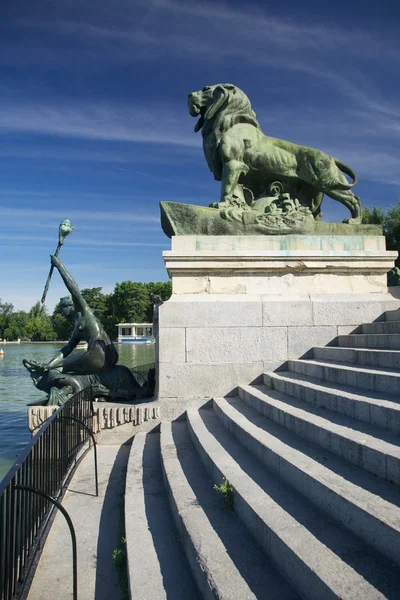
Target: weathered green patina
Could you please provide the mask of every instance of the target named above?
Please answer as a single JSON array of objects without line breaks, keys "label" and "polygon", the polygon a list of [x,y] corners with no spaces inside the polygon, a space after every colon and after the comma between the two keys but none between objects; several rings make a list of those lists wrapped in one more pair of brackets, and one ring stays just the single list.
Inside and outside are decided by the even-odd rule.
[{"label": "weathered green patina", "polygon": [[[217,84],[189,94],[189,111],[192,116],[199,117],[194,131],[202,131],[204,152],[208,165],[216,180],[221,181],[220,200],[211,204],[208,211],[202,207],[182,208],[170,203],[162,203],[162,222],[164,231],[169,235],[196,233],[211,234],[259,234],[264,235],[292,233],[309,233],[314,231],[316,221],[322,217],[321,204],[324,194],[342,203],[350,210],[351,216],[343,223],[357,225],[361,223],[361,200],[352,192],[352,188],[357,182],[357,177],[350,167],[322,151],[264,135],[248,98],[243,91],[231,84]],[[351,183],[345,175],[351,178]]]},{"label": "weathered green patina", "polygon": [[303,222],[289,222],[290,215],[277,224],[275,220],[261,219],[256,211],[243,211],[243,213],[253,218],[255,213],[256,219],[251,222],[244,220],[226,220],[221,216],[226,209],[217,209],[181,203],[169,202],[160,202],[161,214],[161,223],[164,233],[169,237],[180,235],[279,235],[290,234],[347,236],[362,235],[382,235],[382,226],[369,224],[350,224],[319,221],[309,217],[304,218]]}]

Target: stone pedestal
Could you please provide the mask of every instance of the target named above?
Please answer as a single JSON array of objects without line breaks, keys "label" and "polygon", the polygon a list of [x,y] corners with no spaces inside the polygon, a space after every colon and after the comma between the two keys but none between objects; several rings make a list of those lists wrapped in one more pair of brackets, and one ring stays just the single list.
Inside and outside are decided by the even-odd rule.
[{"label": "stone pedestal", "polygon": [[159,308],[159,332],[157,348],[159,398],[203,398],[234,393],[238,383],[249,383],[259,377],[265,368],[277,367],[289,358],[298,358],[317,345],[334,344],[336,336],[350,332],[362,323],[382,319],[385,311],[398,309],[400,302],[388,293],[385,275],[393,266],[397,253],[385,251],[385,237],[368,235],[338,236],[294,236],[179,236],[172,238],[172,249],[162,253],[168,273],[172,279],[173,296]]}]

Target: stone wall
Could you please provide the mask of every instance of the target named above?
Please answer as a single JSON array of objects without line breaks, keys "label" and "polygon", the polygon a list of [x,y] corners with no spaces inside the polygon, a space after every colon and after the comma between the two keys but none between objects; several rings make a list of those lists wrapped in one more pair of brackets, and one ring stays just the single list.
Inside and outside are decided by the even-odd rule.
[{"label": "stone wall", "polygon": [[[102,402],[100,403],[94,403],[93,434],[97,434],[105,430],[113,429],[128,424],[131,426],[131,435],[140,430],[140,426],[150,421],[155,425],[160,421],[160,405],[155,402],[132,405]],[[36,433],[36,431],[53,413],[59,407],[55,406],[30,406],[28,409],[28,426],[31,432]]]},{"label": "stone wall", "polygon": [[250,382],[262,374],[265,368],[276,368],[287,359],[301,357],[314,346],[322,346],[335,343],[336,336],[349,333],[362,323],[382,319],[385,311],[398,309],[400,301],[387,294],[361,295],[340,295],[312,295],[293,298],[271,298],[253,295],[233,298],[229,296],[208,297],[198,296],[173,297],[160,307],[159,319],[160,323],[158,349],[158,393],[160,398],[209,397],[234,393],[238,383]]},{"label": "stone wall", "polygon": [[157,368],[158,398],[203,398],[234,393],[237,385],[253,381],[262,374],[265,368],[276,368],[286,360],[302,356],[314,346],[334,344],[336,336],[350,332],[362,323],[382,319],[385,311],[398,309],[400,302],[389,294],[386,285],[386,273],[392,266],[397,253],[385,252],[385,239],[381,236],[285,236],[245,237],[182,236],[172,239],[172,250],[164,253],[165,264],[173,282],[173,296],[159,308],[159,331],[157,347]]}]

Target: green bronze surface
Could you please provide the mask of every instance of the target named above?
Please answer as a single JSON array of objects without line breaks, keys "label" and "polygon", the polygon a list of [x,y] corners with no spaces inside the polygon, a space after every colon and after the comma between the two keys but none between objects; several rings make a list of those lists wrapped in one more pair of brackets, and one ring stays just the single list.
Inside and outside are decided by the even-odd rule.
[{"label": "green bronze surface", "polygon": [[[382,227],[378,225],[350,224],[318,221],[308,215],[303,221],[295,223],[283,220],[273,223],[261,219],[251,222],[244,220],[231,220],[221,217],[221,209],[210,208],[181,203],[167,202],[160,202],[161,214],[161,223],[164,233],[169,237],[181,235],[279,235],[288,234],[353,236],[358,235],[370,235],[377,236],[382,235]],[[252,215],[253,211],[247,210],[242,213]]]},{"label": "green bronze surface", "polygon": [[[57,247],[55,253],[55,257],[58,257],[61,248],[64,243],[66,237],[71,234],[74,229],[70,220],[65,218],[60,224],[59,229],[59,239]],[[42,304],[44,304],[47,294],[53,272],[54,268],[53,263],[50,268],[48,277],[45,286],[41,301]]]},{"label": "green bronze surface", "polygon": [[202,131],[204,152],[207,163],[216,180],[221,182],[220,200],[210,204],[210,209],[161,202],[162,226],[168,236],[199,233],[207,235],[265,235],[314,232],[317,221],[322,217],[321,204],[324,194],[342,203],[350,210],[351,216],[343,223],[357,225],[361,223],[361,200],[351,191],[357,180],[355,173],[341,161],[319,150],[264,135],[249,100],[242,90],[231,84],[217,84],[189,94],[188,102],[190,115],[198,118],[194,132]]},{"label": "green bronze surface", "polygon": [[[129,369],[122,365],[117,365],[118,357],[117,350],[102,325],[84,299],[76,282],[56,255],[52,255],[50,264],[57,269],[71,295],[60,299],[60,307],[64,317],[74,313],[75,319],[74,328],[69,341],[46,365],[36,361],[24,359],[23,363],[31,375],[34,385],[39,389],[47,393],[47,398],[39,404],[62,404],[73,394],[88,386],[92,386],[93,391],[96,395],[107,398],[129,398],[140,397],[142,390]],[[87,350],[81,353],[71,353],[81,341],[87,341]]]}]

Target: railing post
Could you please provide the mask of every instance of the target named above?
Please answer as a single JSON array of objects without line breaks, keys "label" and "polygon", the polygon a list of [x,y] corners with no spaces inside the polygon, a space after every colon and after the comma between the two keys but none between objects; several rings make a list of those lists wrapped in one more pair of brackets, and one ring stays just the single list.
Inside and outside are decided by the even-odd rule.
[{"label": "railing post", "polygon": [[[70,416],[61,416],[62,421],[63,420],[71,420],[76,422],[82,425],[86,429],[90,436],[93,443],[94,453],[95,476],[95,480],[96,496],[98,496],[98,478],[97,447],[96,442],[93,433],[87,425],[82,421],[74,417]],[[76,461],[76,456],[75,459]]]}]

